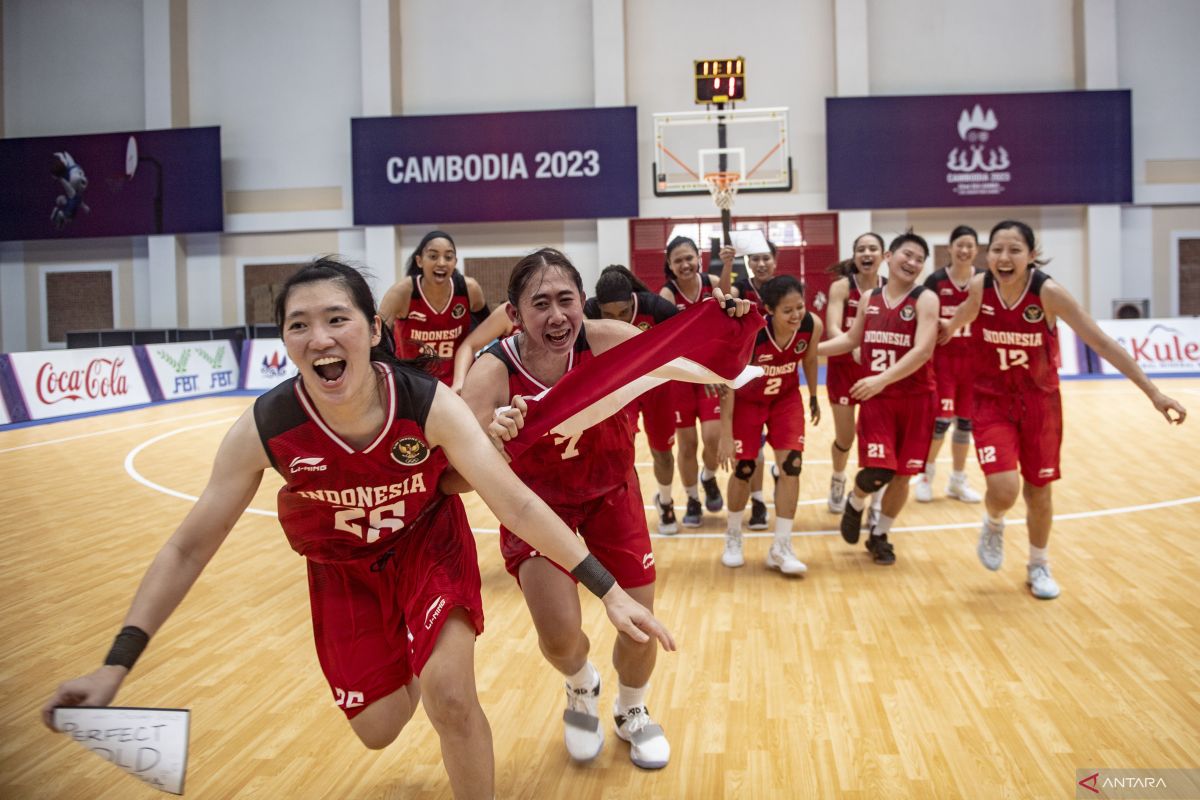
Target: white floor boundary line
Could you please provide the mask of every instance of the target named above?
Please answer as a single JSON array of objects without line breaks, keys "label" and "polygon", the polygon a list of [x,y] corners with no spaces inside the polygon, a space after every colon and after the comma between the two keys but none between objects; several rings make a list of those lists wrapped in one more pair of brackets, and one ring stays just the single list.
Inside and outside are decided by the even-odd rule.
[{"label": "white floor boundary line", "polygon": [[227,413],[232,409],[226,408],[220,408],[153,421],[138,423],[120,427],[74,435],[57,439],[30,443],[13,447],[0,449],[0,454],[38,447],[64,443],[81,439],[168,423],[176,423],[180,420],[220,413]]}]

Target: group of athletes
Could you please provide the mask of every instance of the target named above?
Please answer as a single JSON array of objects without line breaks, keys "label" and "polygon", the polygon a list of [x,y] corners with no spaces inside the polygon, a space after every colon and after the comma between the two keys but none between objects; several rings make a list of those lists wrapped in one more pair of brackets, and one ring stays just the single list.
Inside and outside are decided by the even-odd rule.
[{"label": "group of athletes", "polygon": [[[492,735],[477,696],[472,653],[484,621],[474,540],[458,493],[474,489],[501,521],[500,553],[525,598],[544,658],[565,677],[564,740],[571,758],[587,762],[602,749],[601,676],[591,659],[576,582],[598,595],[618,632],[612,654],[617,680],[612,727],[640,768],[662,768],[671,758],[667,736],[645,703],[658,646],[674,650],[673,637],[652,615],[656,568],[633,455],[637,419],[647,434],[654,464],[659,531],[668,535],[729,504],[723,565],[743,565],[741,526],[748,502],[750,529],[766,529],[762,445],[775,450],[775,536],[765,563],[787,575],[806,572],[790,547],[807,417],[818,423],[817,357],[830,356],[827,381],[836,432],[829,508],[842,514],[841,535],[856,544],[873,494],[880,505],[868,521],[867,548],[877,564],[895,563],[887,535],[917,475],[917,500],[928,499],[932,460],[951,426],[955,469],[947,494],[978,503],[962,472],[971,433],[987,483],[978,555],[989,570],[1001,567],[1003,518],[1024,483],[1030,546],[1027,580],[1036,597],[1058,596],[1046,556],[1051,516],[1050,483],[1058,477],[1061,417],[1056,368],[1059,318],[1142,389],[1168,421],[1183,422],[1184,408],[1161,392],[1060,286],[1043,274],[1032,229],[1020,222],[1004,221],[988,237],[988,270],[975,271],[976,233],[960,227],[952,238],[953,263],[918,285],[929,251],[925,240],[909,231],[886,245],[876,233],[861,235],[830,292],[827,327],[805,307],[803,285],[792,276],[775,275],[775,246],[746,256],[747,275],[732,283],[733,248],[721,249],[722,274],[709,275],[695,241],[677,236],[666,247],[665,284],[656,294],[622,266],[606,267],[591,298],[566,254],[543,247],[515,264],[504,303],[489,313],[479,284],[458,272],[455,241],[442,230],[427,234],[409,261],[408,275],[386,293],[378,309],[360,272],[333,258],[318,258],[284,283],[274,313],[298,375],[258,398],[224,437],[202,496],[148,568],[102,668],[60,685],[42,710],[50,728],[56,705],[108,705],[153,635],[184,597],[253,497],[265,469],[280,473],[279,520],[291,547],[306,558],[316,651],[333,697],[367,748],[388,746],[422,702],[441,743],[444,762],[455,797],[493,797]],[[722,314],[688,310],[711,298],[733,318],[766,312],[750,359],[764,374],[735,391],[698,383],[668,382],[575,437],[543,436],[506,464],[505,445],[518,436],[530,409],[525,398],[543,393],[574,370],[678,313],[690,313],[688,336],[717,337]],[[677,522],[672,495],[676,445],[687,510]],[[845,465],[857,435],[859,469],[847,493]],[[721,463],[733,467],[724,497],[716,480]],[[809,392],[807,409],[799,388],[803,370]]]}]

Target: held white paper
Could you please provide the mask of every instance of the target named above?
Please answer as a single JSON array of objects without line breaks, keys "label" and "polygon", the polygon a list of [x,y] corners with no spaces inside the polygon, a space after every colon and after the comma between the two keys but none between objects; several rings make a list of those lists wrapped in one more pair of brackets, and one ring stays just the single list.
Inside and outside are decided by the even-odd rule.
[{"label": "held white paper", "polygon": [[144,782],[160,790],[179,795],[183,794],[188,752],[190,711],[185,709],[132,708],[127,707],[56,707],[54,711],[54,726],[84,747]]},{"label": "held white paper", "polygon": [[738,256],[744,256],[769,253],[770,250],[762,230],[754,229],[752,230],[745,230],[731,231],[731,240]]}]

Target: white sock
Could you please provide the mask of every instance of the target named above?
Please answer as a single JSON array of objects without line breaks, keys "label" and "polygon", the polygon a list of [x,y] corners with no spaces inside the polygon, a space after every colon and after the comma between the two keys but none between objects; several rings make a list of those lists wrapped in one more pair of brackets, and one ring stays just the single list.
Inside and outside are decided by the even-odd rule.
[{"label": "white sock", "polygon": [[864,507],[864,498],[860,498],[857,494],[852,491],[847,496],[847,501],[851,508],[852,508],[856,511],[862,511]]},{"label": "white sock", "polygon": [[950,483],[953,484],[964,484],[966,481],[966,476],[965,471],[955,470],[951,472]]},{"label": "white sock", "polygon": [[875,526],[871,532],[871,536],[882,536],[887,534],[890,530],[890,528],[894,521],[894,518],[881,513]]},{"label": "white sock", "polygon": [[637,706],[645,706],[644,698],[650,684],[639,687],[629,687],[618,681],[618,704],[620,711],[624,712],[628,709]]},{"label": "white sock", "polygon": [[774,537],[776,541],[789,542],[791,538],[793,525],[793,519],[783,519],[776,516]]},{"label": "white sock", "polygon": [[936,463],[930,459],[926,464],[924,472],[927,480],[931,482],[933,481],[936,473]]},{"label": "white sock", "polygon": [[666,505],[672,504],[672,486],[668,484],[669,485],[658,484],[658,494],[659,502]]},{"label": "white sock", "polygon": [[759,491],[752,491],[751,495],[751,499],[752,499],[765,504],[765,498],[762,491],[758,490]]},{"label": "white sock", "polygon": [[991,527],[996,528],[1004,527],[1004,517],[993,518],[989,513],[985,512],[985,520]]},{"label": "white sock", "polygon": [[839,472],[832,472],[831,479],[835,481],[839,480],[843,482],[846,480],[846,473],[843,471]]},{"label": "white sock", "polygon": [[736,533],[740,532],[743,518],[745,513],[745,509],[736,511],[730,510],[728,512],[728,526],[727,530],[731,533]]},{"label": "white sock", "polygon": [[686,494],[689,498],[698,500],[699,498],[698,485],[694,485],[690,486],[685,486],[684,489]]},{"label": "white sock", "polygon": [[882,503],[883,494],[886,489],[886,486],[876,491],[872,496],[871,506],[876,512],[880,512]]},{"label": "white sock", "polygon": [[705,481],[715,477],[715,472],[711,471],[706,467],[702,467],[700,471],[700,476],[699,476],[702,481]]},{"label": "white sock", "polygon": [[586,661],[584,665],[577,673],[567,676],[567,683],[574,689],[589,689],[595,686],[599,677],[598,672],[590,661]]},{"label": "white sock", "polygon": [[1040,548],[1036,547],[1031,544],[1030,549],[1029,566],[1048,565],[1048,547]]}]

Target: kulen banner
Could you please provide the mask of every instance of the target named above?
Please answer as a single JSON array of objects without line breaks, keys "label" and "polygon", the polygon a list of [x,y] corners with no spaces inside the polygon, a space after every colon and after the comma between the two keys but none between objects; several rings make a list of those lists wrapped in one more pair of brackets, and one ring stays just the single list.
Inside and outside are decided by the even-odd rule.
[{"label": "kulen banner", "polygon": [[836,98],[826,99],[828,203],[829,209],[861,209],[1071,204],[1112,204],[1132,202],[1131,96],[1129,90],[997,94]]},{"label": "kulen banner", "polygon": [[550,111],[352,119],[354,223],[358,225],[418,224],[638,216],[636,108],[616,107]]}]

